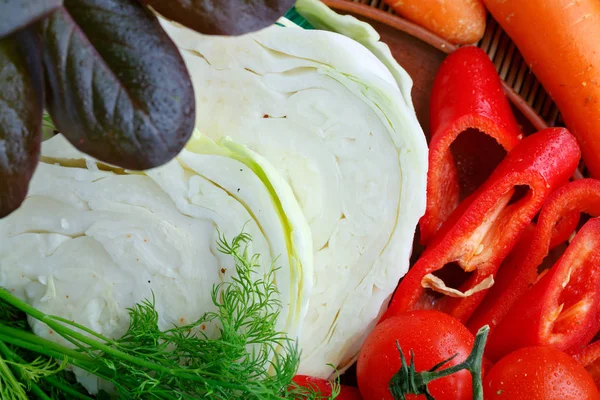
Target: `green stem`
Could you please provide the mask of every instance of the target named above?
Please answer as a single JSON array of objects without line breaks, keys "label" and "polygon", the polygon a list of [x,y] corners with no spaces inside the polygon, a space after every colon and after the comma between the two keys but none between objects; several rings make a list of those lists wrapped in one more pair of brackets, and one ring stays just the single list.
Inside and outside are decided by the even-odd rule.
[{"label": "green stem", "polygon": [[58,316],[47,316],[47,317],[62,323],[72,326],[89,334],[99,339],[104,341],[108,344],[116,345],[117,342],[98,333],[93,330],[86,327],[77,323]]},{"label": "green stem", "polygon": [[31,382],[30,385],[30,391],[36,395],[38,399],[45,400],[53,400],[35,383]]},{"label": "green stem", "polygon": [[58,389],[60,389],[61,393],[68,394],[72,399],[89,400],[93,400],[95,399],[82,393],[74,389],[70,386],[63,383],[49,376],[45,378],[48,383]]},{"label": "green stem", "polygon": [[[27,362],[18,355],[9,349],[4,342],[0,342],[0,352],[3,353],[8,360],[23,364]],[[35,394],[36,394],[39,399],[46,400],[52,400],[37,384],[36,382],[31,381],[28,382],[29,390]],[[24,379],[21,373],[17,368],[13,368],[13,370],[19,379]]]},{"label": "green stem", "polygon": [[65,347],[61,345],[25,331],[7,326],[1,323],[0,324],[0,340],[13,345],[30,350],[37,353],[56,358],[60,360],[66,357],[73,359],[77,359],[85,361],[92,361],[92,358],[76,350]]},{"label": "green stem", "polygon": [[106,342],[110,343],[110,340],[94,332],[83,326],[62,318],[48,315],[31,306],[5,290],[0,290],[0,299],[3,300],[17,308],[21,311],[44,323],[49,327],[78,347],[82,347],[81,343],[98,349],[104,351],[104,348],[111,349],[110,347],[86,336],[68,327],[71,326],[89,333]]},{"label": "green stem", "polygon": [[0,341],[5,342],[24,349],[59,360],[63,360],[86,371],[111,381],[114,372],[101,364],[99,364],[92,358],[75,350],[65,347],[51,341],[42,338],[28,332],[26,332],[0,324]]},{"label": "green stem", "polygon": [[[0,334],[0,341],[2,341],[27,350],[58,360],[63,360],[86,371],[94,374],[105,379],[110,380],[113,375],[110,370],[103,365],[97,363],[92,359],[85,356],[86,355],[78,354],[83,358],[70,358],[60,351],[55,349],[57,345],[51,342],[48,344],[53,344],[56,346],[47,346],[55,348],[46,348],[42,345],[28,342],[20,339]],[[72,352],[74,350],[63,348],[68,352]]]},{"label": "green stem", "polygon": [[15,396],[15,398],[27,399],[28,397],[23,387],[18,381],[14,375],[11,369],[2,357],[0,357],[0,375],[4,381],[6,381],[9,387],[13,389],[11,394]]},{"label": "green stem", "polygon": [[[0,340],[31,351],[61,360],[68,358],[70,363],[96,375],[104,377],[110,380],[111,375],[110,371],[101,368],[91,357],[76,350],[68,348],[38,336],[0,323]],[[208,375],[217,377],[217,374],[210,374],[206,371],[181,368],[171,368],[160,366],[153,362],[149,362],[104,345],[80,334],[89,346],[112,355],[117,359],[126,360],[133,364],[147,369],[193,381],[205,382],[209,384],[220,385],[230,389],[244,391],[245,386],[222,381],[207,379]],[[51,327],[62,336],[72,333],[77,333],[59,324],[59,327]],[[15,307],[20,306],[14,303]],[[0,293],[5,292],[0,289]],[[22,310],[27,313],[27,310]]]},{"label": "green stem", "polygon": [[[47,376],[43,378],[46,382],[55,387],[61,390],[63,393],[68,394],[73,398],[84,400],[93,400],[93,398],[82,393],[81,393],[51,376]],[[16,353],[12,351],[8,348],[4,342],[0,342],[0,351],[13,361],[16,361],[21,363],[25,363],[25,360]],[[35,393],[38,397],[45,400],[53,400],[45,394],[42,390],[35,382],[31,382],[31,391]]]},{"label": "green stem", "polygon": [[473,400],[483,400],[482,369],[482,362],[485,345],[489,331],[489,326],[486,325],[479,330],[476,336],[473,349],[465,361],[449,368],[432,372],[425,371],[421,373],[423,384],[427,384],[433,380],[453,374],[461,370],[465,369],[471,372],[473,393]]},{"label": "green stem", "polygon": [[[68,340],[73,339],[94,349],[99,350],[114,357],[128,362],[134,365],[170,375],[174,375],[174,372],[187,371],[184,369],[175,369],[161,366],[149,361],[144,360],[134,356],[86,336],[58,322],[53,318],[29,305],[23,301],[10,294],[8,291],[0,290],[0,298],[36,319],[44,323],[50,328],[63,337]],[[195,374],[189,374],[188,379],[194,380],[198,378]],[[72,349],[72,352],[78,353],[80,357],[82,355]],[[72,324],[69,320],[67,324]]]},{"label": "green stem", "polygon": [[[114,381],[113,371],[102,365],[96,364],[92,358],[75,350],[70,349],[30,333],[0,324],[0,343],[4,342],[59,360],[66,360],[71,364],[108,381]],[[44,378],[52,385],[78,398],[88,400],[93,399],[70,388],[59,381],[49,377]]]},{"label": "green stem", "polygon": [[404,400],[408,394],[425,395],[428,400],[435,400],[429,392],[427,385],[432,381],[440,378],[448,376],[462,370],[467,370],[471,372],[473,393],[473,400],[483,400],[482,367],[482,362],[485,345],[489,331],[489,326],[486,325],[479,330],[476,336],[472,351],[464,361],[454,366],[444,369],[438,369],[455,357],[454,356],[437,365],[429,371],[416,372],[414,365],[414,355],[411,350],[411,354],[410,367],[406,362],[402,349],[398,346],[402,363],[401,369],[392,378],[389,384],[390,392],[395,400]]}]

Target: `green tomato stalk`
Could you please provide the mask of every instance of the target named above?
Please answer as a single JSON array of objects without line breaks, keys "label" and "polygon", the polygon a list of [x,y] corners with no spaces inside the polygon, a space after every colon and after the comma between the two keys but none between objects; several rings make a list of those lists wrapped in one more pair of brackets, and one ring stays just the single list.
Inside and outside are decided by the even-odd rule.
[{"label": "green tomato stalk", "polygon": [[396,343],[400,356],[402,365],[400,369],[391,379],[389,383],[389,388],[392,395],[396,400],[406,400],[406,395],[410,394],[417,395],[425,395],[427,400],[436,400],[429,391],[428,384],[432,381],[455,373],[462,370],[466,370],[470,371],[472,378],[473,400],[483,400],[482,370],[483,356],[485,345],[489,331],[489,327],[487,325],[479,329],[476,336],[473,348],[466,360],[456,365],[445,369],[439,369],[455,358],[457,354],[437,364],[428,371],[417,372],[414,363],[414,352],[410,349],[410,366],[406,361],[404,354],[398,342]]}]

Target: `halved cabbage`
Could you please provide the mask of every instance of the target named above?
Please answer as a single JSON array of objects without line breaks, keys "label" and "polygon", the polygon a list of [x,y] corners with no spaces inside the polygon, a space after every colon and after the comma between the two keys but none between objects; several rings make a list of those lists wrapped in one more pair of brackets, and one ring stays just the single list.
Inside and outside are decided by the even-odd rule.
[{"label": "halved cabbage", "polygon": [[[218,231],[230,240],[244,230],[252,236],[249,254],[260,254],[261,269],[257,272],[261,278],[274,265],[280,268],[274,273],[275,283],[281,294],[282,309],[277,327],[295,339],[305,315],[312,282],[312,244],[309,228],[289,187],[261,157],[226,139],[217,144],[205,138],[195,138],[189,148],[165,166],[141,173],[130,173],[103,165],[77,151],[60,135],[43,143],[42,160],[32,180],[27,198],[21,208],[0,222],[0,285],[42,311],[75,321],[108,337],[120,337],[129,325],[128,308],[154,295],[161,330],[194,322],[205,312],[215,310],[211,300],[212,286],[229,279],[235,271],[233,258],[218,252]],[[64,341],[37,320],[31,320],[35,334],[52,340]],[[216,332],[217,326],[201,326],[209,337]]]},{"label": "halved cabbage", "polygon": [[237,37],[204,36],[164,20],[160,21],[182,52],[195,87],[197,108],[197,127],[213,138],[231,136],[268,160],[289,183],[310,225],[314,251],[314,288],[300,338],[302,355],[299,373],[323,377],[331,375],[330,363],[342,370],[352,362],[362,342],[376,322],[399,280],[407,272],[416,224],[424,212],[427,163],[427,149],[424,135],[415,115],[410,96],[411,81],[371,27],[351,17],[340,17],[316,1],[300,0],[296,7],[312,22],[330,30],[337,29],[356,37],[358,41],[334,32],[293,28],[287,21],[254,34]]}]

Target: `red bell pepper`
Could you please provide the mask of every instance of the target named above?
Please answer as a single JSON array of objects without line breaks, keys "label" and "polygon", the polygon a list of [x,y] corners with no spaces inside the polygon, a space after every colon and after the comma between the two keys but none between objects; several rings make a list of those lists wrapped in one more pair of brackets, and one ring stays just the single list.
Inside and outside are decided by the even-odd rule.
[{"label": "red bell pepper", "polygon": [[[565,128],[548,128],[524,139],[511,151],[483,185],[460,205],[447,220],[418,260],[401,282],[383,319],[401,312],[418,309],[436,309],[447,313],[462,321],[466,322],[482,299],[488,287],[492,284],[497,269],[518,241],[519,236],[539,210],[547,197],[555,188],[566,182],[576,169],[580,156],[579,148],[575,139]],[[451,288],[443,281],[443,273],[454,266],[453,276],[461,270],[470,274],[465,280]],[[521,186],[529,190],[520,198],[512,198]]]},{"label": "red bell pepper", "polygon": [[600,329],[600,252],[600,219],[595,218],[588,221],[576,235],[561,258],[553,267],[543,273],[538,282],[517,301],[500,322],[490,336],[486,350],[487,357],[494,361],[513,351],[523,347],[545,345],[563,350],[567,350],[587,344]]},{"label": "red bell pepper", "polygon": [[598,389],[600,390],[600,340],[598,340],[572,353],[573,358],[589,372],[593,379]]},{"label": "red bell pepper", "polygon": [[468,322],[469,329],[474,332],[484,325],[490,325],[490,336],[493,336],[494,329],[521,296],[529,290],[538,279],[538,270],[551,249],[567,240],[574,231],[580,218],[580,213],[584,212],[596,216],[600,216],[600,180],[590,179],[582,179],[562,186],[549,196],[540,214],[535,232],[516,248],[512,257],[517,261],[511,264],[505,263],[500,269],[497,282],[489,291],[484,300]]},{"label": "red bell pepper", "polygon": [[430,130],[432,134],[429,147],[429,167],[427,189],[428,193],[426,212],[420,222],[421,244],[428,243],[441,225],[464,198],[468,196],[483,183],[508,152],[517,145],[522,134],[503,90],[500,79],[493,64],[486,53],[476,47],[467,46],[460,48],[448,56],[441,65],[434,81],[430,104]]},{"label": "red bell pepper", "polygon": [[499,298],[505,293],[511,285],[525,254],[529,250],[536,228],[535,224],[532,223],[525,228],[516,245],[501,265],[496,275],[494,284],[488,291],[485,297],[481,303],[476,309],[468,321],[467,326],[472,333],[475,326],[481,327],[485,325],[490,325],[490,330],[496,327],[498,321],[493,316],[481,311],[488,311],[485,307],[490,296]]}]

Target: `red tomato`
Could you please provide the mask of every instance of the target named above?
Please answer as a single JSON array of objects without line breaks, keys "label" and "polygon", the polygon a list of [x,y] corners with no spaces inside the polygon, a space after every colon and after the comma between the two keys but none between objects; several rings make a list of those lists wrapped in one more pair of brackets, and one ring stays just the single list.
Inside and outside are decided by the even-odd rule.
[{"label": "red tomato", "polygon": [[528,347],[514,351],[503,358],[491,368],[484,379],[484,400],[596,400],[600,398],[594,382],[588,372],[571,357],[562,351],[549,347]]},{"label": "red tomato", "polygon": [[[319,391],[320,395],[325,399],[328,399],[332,394],[332,389],[331,384],[328,380],[302,375],[296,375],[293,379],[294,382],[303,387],[312,388]],[[359,390],[355,388],[346,386],[342,386],[339,394],[336,398],[336,400],[362,400]]]},{"label": "red tomato", "polygon": [[[410,349],[414,351],[415,356],[414,363],[417,371],[428,370],[440,362],[458,353],[458,356],[442,367],[445,368],[458,364],[467,358],[474,344],[474,337],[465,326],[456,319],[446,314],[431,310],[425,310],[404,313],[389,318],[376,326],[366,340],[360,351],[357,363],[357,374],[359,389],[365,400],[393,400],[388,385],[393,375],[399,371],[401,365],[400,356],[396,346],[397,340],[409,364],[410,361]],[[471,373],[465,370],[431,382],[428,386],[433,397],[437,400],[472,400]],[[406,400],[425,400],[425,395],[407,395]]]}]

